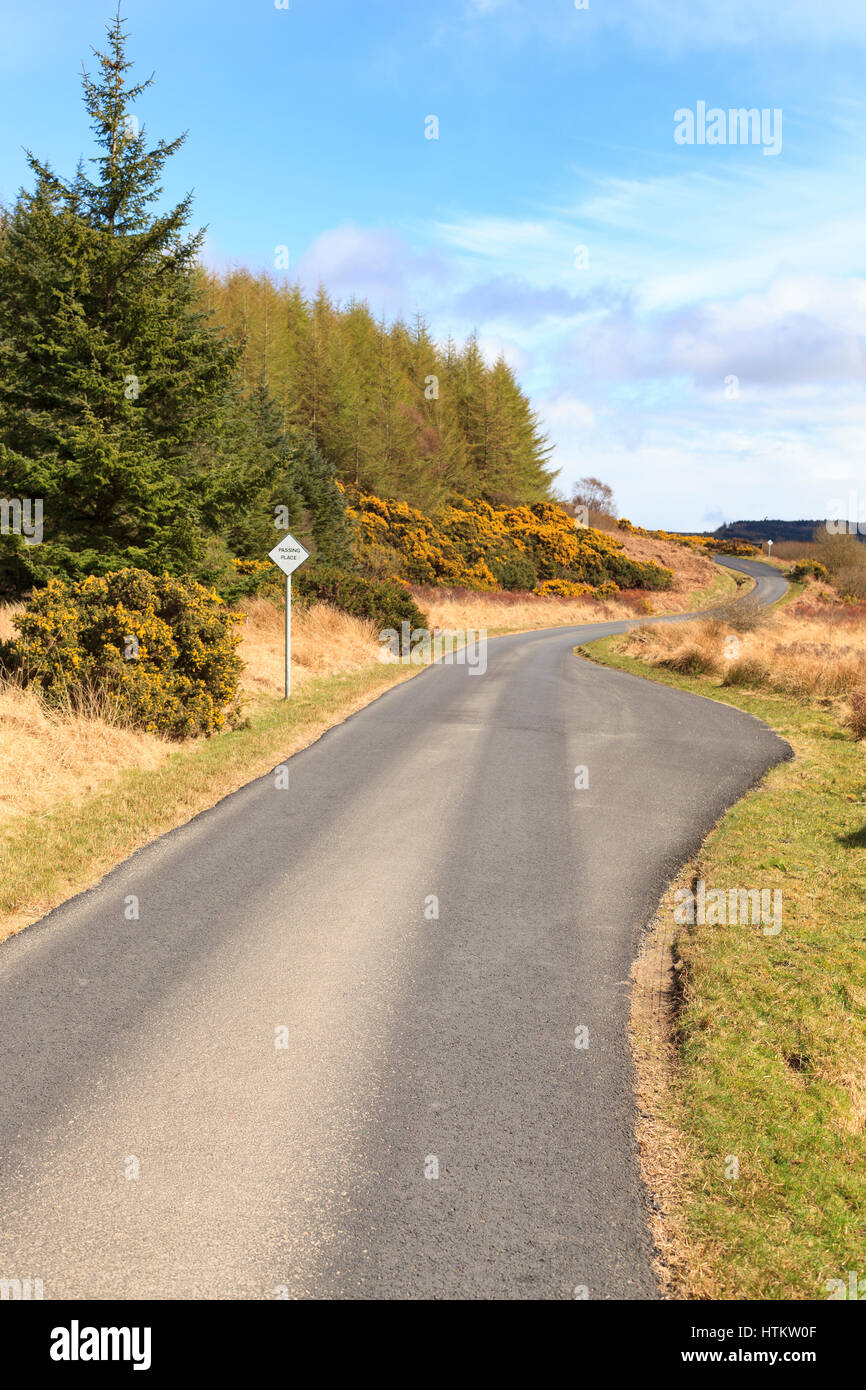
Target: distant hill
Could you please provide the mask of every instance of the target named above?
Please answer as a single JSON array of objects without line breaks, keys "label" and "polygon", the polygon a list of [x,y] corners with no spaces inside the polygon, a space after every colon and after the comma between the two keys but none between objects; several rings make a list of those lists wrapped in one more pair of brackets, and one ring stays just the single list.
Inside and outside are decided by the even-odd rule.
[{"label": "distant hill", "polygon": [[823,520],[787,520],[766,518],[761,520],[740,520],[722,525],[713,531],[695,532],[670,532],[677,535],[696,535],[723,539],[742,538],[758,543],[762,543],[769,539],[778,542],[786,541],[805,542],[812,541],[818,528],[823,528],[827,523]]},{"label": "distant hill", "polygon": [[824,520],[784,520],[767,518],[760,520],[740,520],[723,525],[710,534],[720,538],[740,537],[757,542],[764,542],[768,539],[778,542],[783,541],[807,542],[812,540],[817,529],[825,525]]}]

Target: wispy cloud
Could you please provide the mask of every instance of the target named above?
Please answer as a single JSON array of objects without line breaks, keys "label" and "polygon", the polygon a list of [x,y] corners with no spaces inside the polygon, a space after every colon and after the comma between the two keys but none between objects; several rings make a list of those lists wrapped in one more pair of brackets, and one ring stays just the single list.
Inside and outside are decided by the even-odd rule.
[{"label": "wispy cloud", "polygon": [[592,0],[580,9],[570,0],[553,3],[535,0],[463,0],[462,15],[465,19],[488,15],[499,20],[501,36],[510,41],[522,40],[529,34],[561,42],[587,43],[591,38],[620,34],[637,47],[677,54],[690,50],[744,49],[762,43],[787,46],[806,43],[814,47],[866,43],[866,11],[851,0],[829,0],[817,6],[813,0],[728,0],[723,4],[698,3],[694,0]]},{"label": "wispy cloud", "polygon": [[314,292],[322,283],[336,299],[365,298],[374,310],[389,317],[405,314],[413,304],[443,281],[446,271],[442,255],[435,250],[416,252],[400,234],[385,228],[364,228],[348,223],[320,234],[301,257],[295,269],[295,276],[308,292]]}]

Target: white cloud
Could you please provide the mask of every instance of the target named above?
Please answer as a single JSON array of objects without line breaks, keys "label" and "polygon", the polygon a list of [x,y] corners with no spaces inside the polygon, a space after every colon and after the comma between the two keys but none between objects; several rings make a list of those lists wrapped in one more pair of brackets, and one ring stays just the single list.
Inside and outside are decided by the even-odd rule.
[{"label": "white cloud", "polygon": [[[421,307],[435,336],[462,339],[475,327],[486,359],[505,353],[556,445],[553,461],[564,487],[589,471],[612,483],[624,511],[642,524],[688,528],[749,515],[822,515],[832,497],[844,496],[860,479],[866,409],[861,398],[866,369],[866,192],[863,107],[848,103],[819,168],[775,164],[773,176],[743,162],[725,167],[667,164],[660,173],[629,179],[580,175],[581,194],[523,217],[453,216],[407,233],[348,224],[325,232],[308,249],[298,267],[308,290],[321,279],[337,297],[367,296],[375,312],[404,317]],[[574,266],[574,246],[590,246],[589,269]],[[724,390],[728,375],[739,377],[739,398],[731,401]]]},{"label": "white cloud", "polygon": [[729,0],[715,5],[707,0],[589,0],[589,7],[577,12],[571,0],[464,0],[462,16],[469,20],[488,15],[500,16],[502,36],[517,43],[534,34],[559,43],[572,41],[584,45],[594,36],[607,38],[610,31],[621,33],[635,46],[675,53],[692,50],[740,49],[760,44],[785,45],[808,44],[811,48],[862,43],[866,38],[866,11],[853,0],[767,0]]},{"label": "white cloud", "polygon": [[671,48],[717,48],[721,46],[741,47],[765,41],[776,44],[803,42],[813,45],[836,42],[856,42],[866,40],[866,10],[850,0],[783,0],[727,0],[725,4],[697,3],[693,0],[608,0],[601,10],[601,22],[623,28],[635,42],[645,46]]},{"label": "white cloud", "polygon": [[[504,280],[511,276],[536,288],[581,297],[599,285],[628,288],[646,309],[673,308],[707,296],[737,295],[761,287],[778,274],[816,273],[853,274],[864,270],[863,228],[866,216],[866,121],[862,109],[856,116],[856,136],[842,136],[835,126],[828,129],[821,166],[775,165],[772,170],[743,161],[727,167],[714,164],[711,150],[700,169],[692,163],[661,174],[637,178],[593,177],[575,170],[574,181],[587,189],[572,201],[551,206],[543,217],[524,219],[470,215],[435,224],[432,230],[439,242],[488,267],[487,279]],[[575,247],[588,246],[588,269],[575,263]]]},{"label": "white cloud", "polygon": [[545,424],[558,430],[568,429],[573,432],[595,428],[597,417],[589,405],[573,397],[565,395],[548,400],[545,404]]},{"label": "white cloud", "polygon": [[486,363],[492,366],[501,355],[511,368],[518,374],[523,373],[529,365],[529,356],[520,345],[512,339],[504,339],[499,337],[486,335],[478,335],[478,345]]},{"label": "white cloud", "polygon": [[348,223],[320,234],[302,256],[293,272],[307,292],[314,292],[321,282],[334,297],[345,301],[353,297],[367,299],[373,310],[394,318],[411,313],[419,299],[423,301],[425,285],[436,284],[443,274],[442,260],[436,253],[420,253],[413,250],[404,238],[392,230],[381,228],[366,228]]}]

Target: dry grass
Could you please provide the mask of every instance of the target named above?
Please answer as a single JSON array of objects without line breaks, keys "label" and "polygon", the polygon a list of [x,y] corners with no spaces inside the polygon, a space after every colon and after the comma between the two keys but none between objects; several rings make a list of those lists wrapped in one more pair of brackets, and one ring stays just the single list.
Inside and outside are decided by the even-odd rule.
[{"label": "dry grass", "polygon": [[818,544],[814,541],[781,541],[775,543],[772,548],[772,558],[792,562],[800,560],[821,560]]},{"label": "dry grass", "polygon": [[[377,662],[381,649],[375,624],[352,617],[327,604],[316,604],[307,609],[295,606],[292,616],[292,686],[301,685],[315,677],[357,670]],[[284,613],[282,607],[264,598],[252,598],[240,605],[247,616],[243,629],[239,653],[246,665],[242,678],[243,691],[249,696],[282,694],[284,686]]]},{"label": "dry grass", "polygon": [[[645,536],[620,529],[615,518],[591,511],[589,519],[590,526],[612,536],[622,545],[625,552],[630,558],[643,562],[654,561],[674,571],[675,581],[672,590],[665,592],[677,595],[680,599],[691,590],[707,588],[712,582],[716,569],[715,565],[708,555],[687,545],[659,537]],[[681,609],[688,606],[680,602],[675,607]]]},{"label": "dry grass", "polygon": [[[114,784],[127,768],[154,769],[170,754],[172,746],[168,741],[127,728],[108,705],[83,712],[48,708],[33,689],[0,681],[0,824],[24,816],[36,816],[63,801],[75,803]],[[299,609],[293,615],[293,684],[302,685],[314,677],[358,670],[376,663],[380,648],[373,624],[363,623],[324,604],[306,611]],[[239,653],[247,664],[242,682],[247,698],[282,694],[284,677],[283,613],[278,606],[258,598],[245,604],[248,616]],[[0,639],[14,636],[13,617],[23,605],[0,606]]]},{"label": "dry grass", "polygon": [[674,574],[674,584],[669,590],[652,594],[653,610],[659,612],[680,612],[689,609],[691,596],[697,591],[711,590],[719,572],[717,566],[705,555],[682,544],[618,531],[617,538],[622,542],[625,552],[630,558],[644,563],[653,561],[672,570]]},{"label": "dry grass", "polygon": [[0,641],[13,639],[16,635],[13,623],[16,614],[23,611],[25,606],[23,603],[0,605]]},{"label": "dry grass", "polygon": [[[64,799],[74,803],[116,782],[126,768],[155,768],[170,752],[168,741],[126,728],[108,705],[94,706],[82,713],[69,708],[59,710],[48,708],[33,689],[23,689],[16,683],[0,679],[0,824],[25,816],[37,816]],[[0,605],[0,641],[15,637],[14,615],[25,608],[23,604]]]},{"label": "dry grass", "polygon": [[767,621],[750,631],[736,631],[730,623],[714,618],[692,623],[645,628],[630,635],[625,650],[650,664],[683,674],[719,676],[725,685],[754,687],[809,701],[842,702],[866,685],[866,621],[851,622],[844,608],[828,606],[824,612],[807,602],[798,602],[767,616]]},{"label": "dry grass", "polygon": [[23,816],[36,815],[64,799],[79,800],[116,781],[126,767],[155,768],[168,754],[170,745],[162,739],[125,728],[111,719],[110,712],[91,711],[86,715],[48,709],[33,690],[23,690],[13,683],[0,682],[0,822]]},{"label": "dry grass", "polygon": [[852,692],[849,697],[849,707],[845,722],[855,739],[859,741],[866,738],[866,690],[859,689]]},{"label": "dry grass", "polygon": [[724,668],[724,639],[728,630],[719,619],[707,618],[692,622],[673,625],[643,627],[628,635],[624,648],[629,655],[654,665],[685,674],[720,674]]},{"label": "dry grass", "polygon": [[426,589],[412,589],[421,608],[428,618],[431,628],[498,631],[508,630],[513,631],[605,621],[617,618],[629,619],[635,617],[636,605],[617,600],[601,602],[590,599],[543,598],[523,593],[502,593],[488,594],[459,589]]}]

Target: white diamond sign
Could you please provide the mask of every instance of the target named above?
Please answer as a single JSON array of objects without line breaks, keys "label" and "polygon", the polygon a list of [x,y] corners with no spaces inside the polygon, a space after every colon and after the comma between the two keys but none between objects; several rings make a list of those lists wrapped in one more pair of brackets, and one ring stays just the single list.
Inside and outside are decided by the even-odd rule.
[{"label": "white diamond sign", "polygon": [[287,533],[269,554],[269,558],[283,571],[286,577],[285,586],[286,590],[285,623],[285,698],[289,699],[291,692],[291,577],[294,570],[309,558],[309,554],[296,539]]},{"label": "white diamond sign", "polygon": [[269,558],[288,576],[305,561],[309,558],[309,554],[302,545],[288,533],[269,554]]}]

